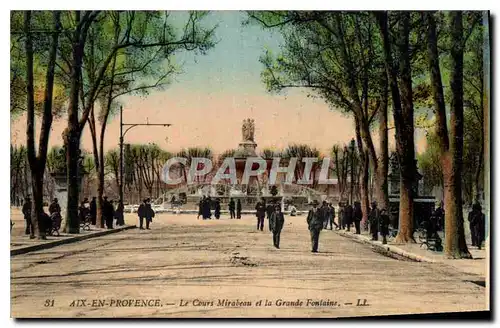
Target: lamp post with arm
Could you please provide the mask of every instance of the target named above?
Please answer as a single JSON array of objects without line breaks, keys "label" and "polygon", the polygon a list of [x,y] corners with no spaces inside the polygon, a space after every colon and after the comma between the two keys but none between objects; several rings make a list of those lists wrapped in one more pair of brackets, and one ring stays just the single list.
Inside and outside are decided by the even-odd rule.
[{"label": "lamp post with arm", "polygon": [[[123,198],[123,153],[124,137],[128,131],[137,126],[158,126],[169,127],[173,124],[167,123],[135,123],[133,124],[123,123],[123,108],[121,105],[120,110],[120,135],[119,146],[120,150],[119,171],[119,197],[122,202],[124,201]],[[123,132],[123,127],[128,126]]]}]

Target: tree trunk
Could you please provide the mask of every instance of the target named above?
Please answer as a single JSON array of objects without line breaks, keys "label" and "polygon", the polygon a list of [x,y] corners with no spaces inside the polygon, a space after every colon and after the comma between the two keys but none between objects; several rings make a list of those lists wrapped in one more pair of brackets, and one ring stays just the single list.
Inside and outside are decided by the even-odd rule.
[{"label": "tree trunk", "polygon": [[359,156],[360,172],[361,170],[359,188],[362,213],[363,213],[361,224],[363,225],[367,222],[368,218],[369,206],[369,194],[368,185],[369,163],[368,150],[362,140],[361,133],[360,119],[355,119],[355,123],[356,139],[358,147]]},{"label": "tree trunk", "polygon": [[400,55],[401,95],[399,89],[397,75],[393,62],[391,48],[391,42],[389,38],[387,11],[374,13],[378,19],[384,50],[384,58],[391,92],[393,107],[393,113],[396,131],[396,146],[401,174],[401,182],[399,214],[399,229],[398,234],[395,239],[395,243],[403,243],[414,242],[413,233],[413,195],[412,190],[415,173],[413,122],[413,109],[412,96],[411,73],[409,55],[409,12],[405,12],[401,13],[400,22],[400,30],[398,34],[398,45],[400,49]]},{"label": "tree trunk", "polygon": [[[463,146],[463,50],[463,35],[462,12],[458,11],[450,12],[451,20],[451,34],[452,38],[451,59],[451,79],[450,83],[451,95],[450,118],[451,131],[450,146],[451,163],[447,163],[450,167],[448,171],[449,173],[446,190],[448,190],[448,204],[445,203],[445,253],[448,257],[455,258],[473,258],[468,250],[465,239],[462,203],[462,168]],[[456,212],[449,214],[448,210]],[[445,193],[445,202],[446,200],[446,191]]]},{"label": "tree trunk", "polygon": [[375,199],[376,197],[379,209],[386,209],[391,217],[391,214],[389,209],[388,184],[388,159],[389,155],[388,148],[388,134],[387,121],[388,119],[387,114],[388,104],[387,75],[384,71],[383,78],[383,88],[380,107],[378,110],[379,128],[378,132],[379,136],[379,154],[378,159],[373,159],[373,161],[378,161],[378,165],[376,170],[374,170],[375,178]]},{"label": "tree trunk", "polygon": [[70,96],[68,108],[68,125],[64,133],[64,138],[66,150],[67,179],[68,193],[67,200],[66,223],[65,232],[70,233],[79,233],[79,223],[78,208],[79,192],[78,165],[80,153],[80,140],[81,132],[78,119],[80,83],[84,46],[80,33],[81,33],[80,13],[77,11],[75,17],[77,25],[75,32],[73,34],[73,47],[72,52],[71,75]]}]

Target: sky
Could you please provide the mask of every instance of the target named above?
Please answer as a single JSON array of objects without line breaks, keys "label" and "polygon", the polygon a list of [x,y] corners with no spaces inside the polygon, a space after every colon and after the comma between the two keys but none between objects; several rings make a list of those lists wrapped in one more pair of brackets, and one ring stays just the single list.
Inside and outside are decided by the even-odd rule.
[{"label": "sky", "polygon": [[[174,152],[186,147],[205,146],[211,147],[216,154],[228,149],[236,148],[241,140],[241,123],[245,118],[255,119],[255,140],[259,150],[266,148],[283,148],[292,143],[305,143],[318,148],[326,155],[336,143],[347,143],[354,135],[353,118],[330,108],[323,100],[307,97],[306,91],[294,90],[279,95],[267,93],[260,76],[263,67],[259,60],[265,49],[278,50],[282,40],[280,35],[253,24],[242,26],[246,16],[245,12],[229,11],[210,12],[204,23],[208,26],[218,24],[216,31],[217,45],[205,55],[183,54],[175,57],[176,62],[182,63],[183,73],[175,77],[171,85],[163,90],[152,92],[147,97],[131,96],[122,96],[119,100],[124,109],[123,116],[124,123],[171,123],[172,127],[136,127],[126,134],[124,143],[155,143],[166,150]],[[117,147],[119,139],[119,119],[116,115],[108,124],[104,145],[106,150]],[[11,139],[14,144],[25,143],[25,116],[11,122]],[[50,145],[62,145],[61,134],[67,123],[62,119],[53,123]],[[90,151],[92,147],[88,126],[86,127],[82,139],[82,147]],[[421,140],[417,140],[418,148],[424,147]]]}]

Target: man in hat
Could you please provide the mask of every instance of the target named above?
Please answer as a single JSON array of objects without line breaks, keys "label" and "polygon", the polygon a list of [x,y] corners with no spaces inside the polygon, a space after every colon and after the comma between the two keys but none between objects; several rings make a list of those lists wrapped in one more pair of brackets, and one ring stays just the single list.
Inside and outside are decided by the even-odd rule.
[{"label": "man in hat", "polygon": [[266,216],[268,220],[269,231],[272,231],[271,227],[271,223],[270,219],[275,210],[275,206],[272,202],[268,202],[270,203],[266,206]]},{"label": "man in hat", "polygon": [[259,230],[263,231],[264,220],[266,213],[266,206],[265,201],[264,199],[260,199],[262,200],[258,201],[255,207],[257,220],[257,230]]},{"label": "man in hat", "polygon": [[338,204],[339,208],[338,217],[338,228],[339,230],[343,230],[345,228],[345,224],[343,220],[344,218],[344,204],[343,202],[339,202]]},{"label": "man in hat", "polygon": [[435,219],[436,223],[437,223],[436,228],[437,231],[442,231],[444,228],[444,219],[445,213],[443,207],[443,201],[439,201],[437,204],[437,208],[434,211],[432,215]]},{"label": "man in hat", "polygon": [[108,197],[104,195],[103,199],[102,212],[102,218],[107,228],[110,229],[112,228],[114,215],[114,208],[112,202],[108,201]]},{"label": "man in hat", "polygon": [[472,246],[477,246],[480,250],[484,240],[485,230],[485,217],[482,211],[481,205],[479,203],[475,203],[472,208],[472,212],[469,212],[468,219],[470,227],[472,243]]},{"label": "man in hat", "polygon": [[90,213],[91,217],[92,225],[96,225],[97,208],[96,201],[96,197],[92,197],[92,199],[90,203]]},{"label": "man in hat", "polygon": [[354,204],[353,215],[353,221],[355,228],[355,232],[356,234],[360,234],[360,223],[362,219],[363,214],[362,212],[361,205],[359,201],[356,201]]},{"label": "man in hat", "polygon": [[372,239],[370,239],[375,241],[378,240],[378,230],[379,226],[380,212],[375,201],[372,202],[371,210],[369,214],[370,231],[372,235]]},{"label": "man in hat", "polygon": [[320,210],[320,215],[322,216],[323,222],[323,229],[327,229],[329,219],[330,215],[330,210],[326,201],[324,201],[323,200],[322,205],[319,210]]},{"label": "man in hat", "polygon": [[312,249],[313,254],[318,252],[319,236],[320,232],[323,227],[323,218],[319,209],[318,208],[318,201],[314,200],[312,203],[312,207],[309,212],[307,218],[307,222],[311,237]]},{"label": "man in hat", "polygon": [[146,200],[145,207],[146,230],[150,230],[149,226],[152,221],[152,217],[153,219],[155,215],[154,209],[153,211],[150,199],[151,198],[147,198]]},{"label": "man in hat", "polygon": [[238,197],[236,204],[236,217],[237,219],[241,219],[241,215],[242,207],[240,199]]},{"label": "man in hat", "polygon": [[230,213],[230,219],[234,219],[236,217],[235,212],[235,203],[232,197],[229,202],[228,208]]},{"label": "man in hat", "polygon": [[284,216],[281,210],[281,205],[277,204],[272,214],[271,215],[269,222],[270,222],[271,230],[273,234],[273,243],[275,247],[275,248],[279,249],[280,239],[280,234],[284,224]]},{"label": "man in hat", "polygon": [[32,223],[31,214],[31,212],[32,206],[30,197],[26,197],[24,201],[24,203],[22,207],[22,213],[23,213],[26,224],[25,234],[34,236],[34,227]]},{"label": "man in hat", "polygon": [[387,240],[386,238],[388,234],[389,236],[389,227],[390,219],[386,209],[382,209],[380,212],[380,232],[382,236],[383,239],[382,244],[387,244]]},{"label": "man in hat", "polygon": [[146,207],[147,199],[144,199],[142,203],[140,205],[137,212],[139,219],[139,229],[144,230],[143,225],[143,221],[146,216]]},{"label": "man in hat", "polygon": [[214,215],[216,219],[219,219],[220,217],[221,210],[220,199],[217,198],[215,201],[215,206]]},{"label": "man in hat", "polygon": [[344,204],[343,215],[343,223],[346,228],[346,231],[350,231],[351,223],[352,225],[353,215],[353,207],[348,203],[350,202],[346,202],[345,206]]}]

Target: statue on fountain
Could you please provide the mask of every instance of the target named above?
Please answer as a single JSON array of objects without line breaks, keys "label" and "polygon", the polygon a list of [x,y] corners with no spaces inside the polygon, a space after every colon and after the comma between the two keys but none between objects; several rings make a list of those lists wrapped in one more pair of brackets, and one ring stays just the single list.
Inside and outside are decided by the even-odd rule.
[{"label": "statue on fountain", "polygon": [[245,119],[244,121],[243,119],[242,130],[242,134],[243,140],[244,142],[251,141],[249,142],[254,142],[255,123],[253,119]]},{"label": "statue on fountain", "polygon": [[257,145],[254,140],[255,127],[255,123],[254,119],[247,119],[243,120],[242,127],[242,141],[239,145],[238,149],[236,151],[234,156],[237,158],[242,158],[253,157],[257,156],[255,149]]}]

